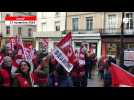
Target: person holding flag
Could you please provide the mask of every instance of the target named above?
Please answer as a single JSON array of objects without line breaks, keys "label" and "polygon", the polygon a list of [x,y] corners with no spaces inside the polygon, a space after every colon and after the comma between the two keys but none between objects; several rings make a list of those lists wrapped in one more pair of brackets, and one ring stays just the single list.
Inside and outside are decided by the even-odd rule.
[{"label": "person holding flag", "polygon": [[43,57],[40,64],[39,65],[34,71],[34,74],[36,79],[35,80],[35,84],[39,86],[40,87],[47,87],[48,85],[49,69],[49,56],[48,55],[44,57]]},{"label": "person holding flag", "polygon": [[57,61],[58,63],[56,67],[56,70],[59,77],[59,83],[60,85],[58,86],[65,87],[63,86],[68,87],[72,86],[72,80],[70,74],[70,73],[72,70],[76,61],[75,58],[75,54],[73,50],[71,42],[72,42],[72,34],[71,32],[69,33],[64,37],[63,37],[60,41],[56,46],[54,50],[53,49],[52,53],[54,57]]},{"label": "person holding flag", "polygon": [[87,82],[86,69],[85,55],[85,53],[87,49],[88,48],[85,48],[84,44],[81,44],[79,55],[79,60],[78,58],[79,62],[79,67],[80,81],[80,87],[87,87]]},{"label": "person holding flag", "polygon": [[[25,60],[30,63],[31,68],[30,73],[33,73],[34,67],[32,62],[32,58],[34,53],[31,51],[33,51],[31,47],[33,46],[29,45],[29,48],[25,47],[22,40],[21,36],[20,35],[16,37],[17,44],[19,59],[17,56],[16,61],[18,60],[18,62],[22,62],[20,61]],[[34,81],[31,76],[32,85],[34,86]]]},{"label": "person holding flag", "polygon": [[80,75],[79,71],[80,73],[79,69],[80,71],[79,66],[79,54],[78,50],[75,50],[76,59],[76,63],[75,63],[73,68],[71,72],[72,82],[73,80],[73,86],[76,87],[80,87]]}]

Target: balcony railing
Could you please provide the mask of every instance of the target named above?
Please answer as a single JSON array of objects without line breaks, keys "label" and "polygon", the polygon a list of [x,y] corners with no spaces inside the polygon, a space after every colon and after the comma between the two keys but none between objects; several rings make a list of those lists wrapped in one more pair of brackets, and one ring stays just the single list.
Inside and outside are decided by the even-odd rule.
[{"label": "balcony railing", "polygon": [[[80,29],[76,31],[71,30],[67,30],[66,33],[71,32],[75,34],[85,34],[96,33],[100,33],[102,35],[121,35],[121,28],[109,28],[111,29],[107,28],[101,28],[99,29],[94,29],[90,31],[89,31],[85,29]],[[134,35],[134,29],[124,29],[124,35]]]},{"label": "balcony railing", "polygon": [[[112,28],[108,29],[106,28],[104,29],[100,29],[101,31],[100,30],[101,35],[121,35],[121,28]],[[134,29],[124,29],[124,35],[134,35]]]},{"label": "balcony railing", "polygon": [[68,32],[66,33],[71,32],[75,34],[85,34],[96,33],[100,33],[101,30],[99,29],[85,30],[87,29],[81,29],[77,30],[73,31],[75,30],[69,30],[65,31]]},{"label": "balcony railing", "polygon": [[120,35],[121,33],[121,28],[109,28],[111,29],[107,28],[102,28],[104,29],[100,29],[101,36],[102,35]]}]

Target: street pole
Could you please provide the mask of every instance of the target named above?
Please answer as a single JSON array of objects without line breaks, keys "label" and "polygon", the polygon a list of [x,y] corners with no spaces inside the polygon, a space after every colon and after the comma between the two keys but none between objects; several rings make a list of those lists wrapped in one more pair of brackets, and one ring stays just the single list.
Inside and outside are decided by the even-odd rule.
[{"label": "street pole", "polygon": [[124,63],[124,21],[123,23],[124,16],[124,12],[122,12],[122,16],[121,29],[120,42],[120,66],[123,67]]},{"label": "street pole", "polygon": [[65,17],[66,17],[65,20],[65,33],[67,33],[67,11]]}]

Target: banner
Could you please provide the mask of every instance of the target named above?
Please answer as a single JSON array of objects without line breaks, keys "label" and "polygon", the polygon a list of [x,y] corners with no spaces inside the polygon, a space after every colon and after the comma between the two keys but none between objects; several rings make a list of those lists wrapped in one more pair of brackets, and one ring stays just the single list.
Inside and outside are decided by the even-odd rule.
[{"label": "banner", "polygon": [[134,87],[134,75],[121,68],[121,67],[117,65],[112,63],[110,67],[110,69],[112,77],[112,86],[115,87]]},{"label": "banner", "polygon": [[57,47],[56,46],[52,53],[56,60],[65,68],[67,72],[70,72],[72,70],[73,66],[72,64],[68,62],[69,60],[65,54]]},{"label": "banner", "polygon": [[8,25],[36,25],[36,23],[37,17],[35,16],[6,16],[5,19],[5,24]]}]

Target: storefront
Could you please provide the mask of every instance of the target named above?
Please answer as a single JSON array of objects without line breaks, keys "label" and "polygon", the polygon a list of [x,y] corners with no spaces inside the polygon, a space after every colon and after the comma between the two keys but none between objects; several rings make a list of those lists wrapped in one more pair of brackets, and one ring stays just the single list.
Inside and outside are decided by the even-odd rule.
[{"label": "storefront", "polygon": [[93,50],[93,51],[96,55],[98,59],[101,57],[101,43],[100,34],[98,33],[92,33],[94,34],[91,33],[89,34],[73,34],[73,36],[72,43],[74,48],[76,49],[80,49],[80,47],[82,43],[86,44],[89,49],[90,46]]},{"label": "storefront", "polygon": [[48,46],[48,49],[47,47],[48,52],[51,52],[56,44],[57,44],[60,38],[61,37],[36,37],[35,41],[36,41],[35,45],[36,43],[36,50],[42,50],[44,47],[42,43],[41,44],[41,40],[47,41],[45,42]]},{"label": "storefront", "polygon": [[[101,52],[102,50],[101,54],[105,56],[106,55],[107,56],[111,56],[116,57],[117,62],[119,63],[120,53],[120,36],[104,36],[106,37],[102,37],[102,48]],[[130,36],[126,35],[128,36],[124,36],[124,50],[132,50],[133,49],[134,51],[134,36]]]},{"label": "storefront", "polygon": [[[31,45],[34,47],[34,39],[32,38],[22,38],[23,44],[24,46]],[[10,37],[3,37],[2,40],[2,42],[1,46],[4,46],[7,42],[9,38]],[[15,39],[17,38],[15,37],[11,37]]]},{"label": "storefront", "polygon": [[31,39],[23,39],[23,43],[25,47],[26,46],[32,45],[33,48],[34,46],[34,40],[30,38]]},{"label": "storefront", "polygon": [[74,46],[76,49],[80,49],[82,43],[83,43],[87,45],[88,49],[90,46],[92,48],[94,53],[97,55],[97,42],[87,42],[85,43],[85,41],[76,41],[74,42]]}]

